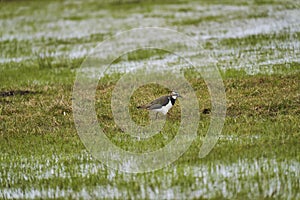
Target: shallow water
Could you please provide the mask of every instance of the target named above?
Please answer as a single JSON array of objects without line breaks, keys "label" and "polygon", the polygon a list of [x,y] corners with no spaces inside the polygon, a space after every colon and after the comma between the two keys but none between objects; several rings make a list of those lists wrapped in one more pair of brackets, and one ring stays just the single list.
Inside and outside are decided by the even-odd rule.
[{"label": "shallow water", "polygon": [[[31,180],[40,181],[40,185],[30,186],[16,188],[5,187],[0,189],[0,196],[8,198],[44,198],[48,197],[53,198],[66,197],[90,199],[94,197],[113,198],[158,198],[163,199],[186,198],[215,198],[221,196],[225,198],[234,198],[248,190],[247,197],[250,199],[264,197],[268,197],[288,199],[292,197],[296,199],[300,197],[296,195],[295,186],[300,183],[296,177],[300,177],[300,162],[294,159],[279,160],[275,157],[267,159],[263,157],[249,159],[245,157],[232,162],[220,161],[217,160],[211,163],[202,163],[198,165],[176,166],[168,167],[160,171],[159,175],[152,173],[136,175],[134,174],[123,174],[114,170],[105,167],[100,163],[89,156],[84,150],[81,155],[73,155],[66,160],[73,160],[74,165],[65,165],[66,159],[65,155],[53,155],[52,158],[35,159],[34,157],[22,159],[18,161],[10,163],[10,166],[4,166],[2,161],[2,167],[10,169],[1,173],[1,177],[5,176],[10,178],[9,183],[17,183],[21,180]],[[69,179],[70,182],[77,181],[78,189],[66,186],[59,185],[61,179]],[[104,175],[108,185],[99,179],[95,183],[91,184],[83,180],[92,177],[99,178]],[[121,183],[127,183],[133,181],[138,184],[138,190],[123,187]],[[57,181],[57,185],[48,185],[44,183]],[[77,180],[76,177],[80,177],[83,181]],[[4,160],[3,155],[0,160]]]},{"label": "shallow water", "polygon": [[[207,3],[188,2],[183,4],[177,4],[147,5],[148,10],[140,7],[126,9],[92,9],[93,1],[79,2],[68,1],[64,2],[64,9],[61,9],[61,2],[43,2],[40,10],[32,10],[36,5],[32,3],[18,7],[16,14],[7,18],[11,10],[15,10],[15,4],[4,4],[0,14],[1,36],[0,41],[3,48],[0,58],[0,63],[15,62],[34,59],[35,53],[52,51],[56,53],[51,56],[61,56],[70,58],[87,56],[91,50],[104,40],[123,31],[139,27],[162,27],[174,29],[187,34],[201,44],[209,44],[205,55],[204,63],[210,64],[210,58],[215,58],[211,61],[217,60],[217,66],[222,69],[235,68],[243,68],[249,73],[272,72],[271,66],[277,64],[287,64],[299,61],[300,51],[300,45],[297,35],[300,30],[300,14],[297,4],[286,5],[276,1],[271,4],[259,5],[242,3],[238,4],[226,5]],[[221,42],[227,39],[241,40],[241,44],[225,45]],[[127,70],[132,67],[130,63],[122,62],[123,70]],[[166,54],[166,58],[158,59],[158,63],[170,60]],[[126,45],[130,46],[131,42],[140,42],[129,38]],[[11,41],[15,42],[14,50],[10,49]],[[247,39],[247,37],[256,35],[259,38]],[[189,52],[191,56],[197,52]],[[265,64],[269,65],[266,70]],[[78,11],[80,7],[84,8]]]}]

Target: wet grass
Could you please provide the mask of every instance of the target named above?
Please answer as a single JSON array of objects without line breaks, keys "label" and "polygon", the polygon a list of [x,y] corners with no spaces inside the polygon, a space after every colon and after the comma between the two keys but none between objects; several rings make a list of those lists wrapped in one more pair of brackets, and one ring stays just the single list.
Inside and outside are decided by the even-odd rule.
[{"label": "wet grass", "polygon": [[114,64],[121,62],[136,61],[141,61],[146,60],[151,58],[154,59],[163,59],[165,55],[170,53],[164,50],[156,49],[144,48],[146,49],[139,49],[128,53],[124,55],[122,55],[113,61]]},{"label": "wet grass", "polygon": [[[247,24],[252,20],[259,24],[263,20],[277,16],[275,12],[291,12],[299,7],[295,1],[287,3],[279,0],[269,1],[204,1],[200,4],[190,1],[87,1],[83,3],[70,1],[66,1],[62,7],[59,1],[0,1],[0,22],[3,27],[0,31],[0,153],[0,198],[84,198],[187,199],[264,199],[299,199],[300,159],[299,155],[300,127],[300,90],[299,79],[300,75],[298,31],[296,22],[286,27],[279,26],[277,31],[265,29],[261,32],[227,36],[228,31],[234,33],[233,27],[226,28],[228,24],[242,20],[236,26]],[[210,122],[211,110],[209,91],[200,74],[191,69],[184,71],[184,75],[196,92],[199,103],[201,120],[199,122],[198,136],[184,155],[171,165],[154,172],[137,174],[126,174],[106,167],[87,152],[76,131],[73,119],[72,104],[72,91],[76,73],[89,50],[100,42],[120,31],[141,26],[138,22],[142,15],[144,26],[169,26],[196,37],[208,34],[214,36],[203,41],[206,58],[215,57],[225,85],[227,101],[227,115],[223,131],[215,148],[204,159],[199,159],[198,154]],[[122,73],[108,74],[99,81],[96,93],[96,109],[99,125],[113,143],[126,150],[136,152],[148,152],[165,146],[174,138],[180,125],[180,101],[172,109],[163,130],[148,140],[139,140],[122,131],[114,122],[110,105],[112,92]],[[148,111],[137,110],[136,106],[168,93],[168,89],[153,83],[137,89],[131,98],[129,108],[132,119],[138,124],[146,126],[149,122]],[[166,61],[170,53],[161,50],[142,49],[117,58],[112,65],[126,66],[133,61],[141,65],[148,60]],[[204,24],[218,23],[212,28]],[[181,65],[172,60],[169,65]],[[223,5],[226,9],[219,9]],[[200,31],[207,28],[207,32]],[[208,60],[203,65],[208,64]]]},{"label": "wet grass", "polygon": [[[197,92],[199,100],[201,120],[199,123],[198,138],[184,155],[172,165],[164,169],[151,173],[134,175],[124,174],[108,168],[89,156],[76,133],[72,118],[71,99],[72,85],[75,75],[69,67],[62,77],[56,77],[55,68],[46,68],[38,71],[45,71],[46,77],[40,76],[44,80],[35,85],[30,84],[36,81],[35,76],[19,76],[18,81],[10,79],[2,82],[1,93],[16,89],[28,90],[32,93],[18,93],[1,97],[1,152],[1,196],[6,197],[56,197],[95,197],[101,195],[108,197],[120,197],[153,198],[159,196],[163,198],[172,198],[172,194],[167,192],[170,188],[173,193],[182,197],[223,198],[258,198],[273,197],[280,198],[297,197],[299,157],[298,153],[300,136],[299,111],[299,72],[287,75],[276,74],[271,76],[261,75],[247,75],[244,71],[228,70],[222,74],[226,89],[228,110],[225,127],[217,145],[205,159],[199,159],[197,155],[209,123],[210,115],[202,113],[203,109],[210,109],[209,94],[205,84],[193,70],[186,70],[185,75]],[[111,74],[100,80],[96,96],[96,104],[99,122],[110,139],[117,145],[129,151],[145,152],[165,146],[176,134],[180,119],[178,113],[179,103],[172,110],[163,131],[152,138],[144,141],[137,141],[118,129],[114,123],[110,108],[110,97],[115,84],[122,74]],[[167,89],[154,85],[149,85],[136,91],[132,98],[131,111],[132,117],[140,123],[147,122],[148,118],[147,112],[138,111],[134,109],[137,104],[166,93]],[[34,73],[37,69],[28,67],[26,71]],[[109,193],[115,191],[114,195]]]}]

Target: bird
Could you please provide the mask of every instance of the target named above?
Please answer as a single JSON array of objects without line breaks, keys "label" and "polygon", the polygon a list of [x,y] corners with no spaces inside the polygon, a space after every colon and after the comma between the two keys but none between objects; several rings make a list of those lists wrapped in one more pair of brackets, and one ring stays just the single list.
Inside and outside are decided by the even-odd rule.
[{"label": "bird", "polygon": [[143,109],[155,111],[157,112],[156,115],[156,119],[159,112],[165,115],[168,113],[168,112],[172,107],[174,105],[177,98],[179,97],[183,98],[182,97],[178,92],[174,91],[172,91],[169,95],[163,96],[158,98],[147,104],[139,106],[136,107],[139,109]]}]

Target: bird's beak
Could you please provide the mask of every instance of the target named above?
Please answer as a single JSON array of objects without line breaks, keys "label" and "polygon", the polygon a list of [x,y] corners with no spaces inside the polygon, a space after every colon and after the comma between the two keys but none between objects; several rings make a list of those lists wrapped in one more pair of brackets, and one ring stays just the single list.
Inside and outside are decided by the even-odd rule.
[{"label": "bird's beak", "polygon": [[182,98],[184,98],[180,95],[177,96]]}]

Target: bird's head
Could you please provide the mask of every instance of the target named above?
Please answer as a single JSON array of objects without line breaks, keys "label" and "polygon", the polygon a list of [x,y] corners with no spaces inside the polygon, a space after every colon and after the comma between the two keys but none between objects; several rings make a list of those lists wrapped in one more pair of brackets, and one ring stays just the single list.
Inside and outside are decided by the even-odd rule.
[{"label": "bird's head", "polygon": [[172,91],[170,95],[171,95],[173,99],[177,99],[175,98],[180,97],[182,98],[182,97],[178,92],[174,91]]}]

